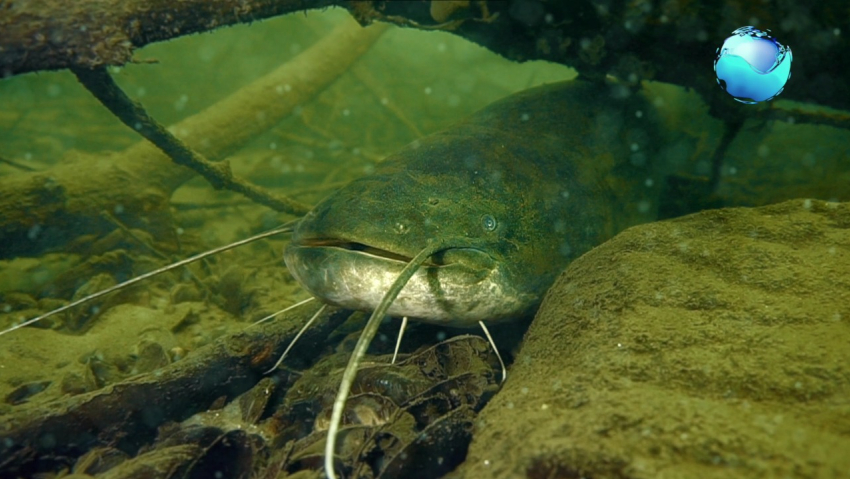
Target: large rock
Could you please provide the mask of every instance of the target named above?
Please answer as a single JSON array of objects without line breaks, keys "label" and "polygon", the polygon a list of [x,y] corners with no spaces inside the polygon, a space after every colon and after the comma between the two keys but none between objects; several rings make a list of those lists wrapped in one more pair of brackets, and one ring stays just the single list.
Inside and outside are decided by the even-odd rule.
[{"label": "large rock", "polygon": [[506,384],[478,418],[468,459],[452,476],[469,478],[630,477],[849,477],[850,468],[850,205],[810,200],[796,200],[768,207],[709,211],[676,220],[640,226],[628,230],[572,263],[552,288],[531,327]]}]

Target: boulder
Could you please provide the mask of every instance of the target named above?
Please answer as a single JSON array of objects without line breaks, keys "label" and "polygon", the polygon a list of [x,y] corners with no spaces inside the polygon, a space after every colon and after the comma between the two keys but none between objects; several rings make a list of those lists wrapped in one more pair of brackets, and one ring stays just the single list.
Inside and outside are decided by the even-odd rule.
[{"label": "boulder", "polygon": [[570,264],[551,288],[530,329],[503,388],[478,416],[467,460],[449,477],[468,478],[511,478],[836,477],[850,475],[850,269],[850,204],[799,199],[765,207],[715,210],[629,229]]}]

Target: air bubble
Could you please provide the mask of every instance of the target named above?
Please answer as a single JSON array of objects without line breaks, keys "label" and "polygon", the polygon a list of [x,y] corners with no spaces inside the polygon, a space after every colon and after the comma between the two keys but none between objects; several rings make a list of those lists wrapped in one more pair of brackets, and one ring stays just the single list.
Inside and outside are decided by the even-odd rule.
[{"label": "air bubble", "polygon": [[35,240],[40,234],[42,230],[42,228],[40,224],[36,224],[29,228],[29,229],[27,233],[27,236],[29,240]]},{"label": "air bubble", "polygon": [[563,219],[559,219],[554,222],[553,227],[554,232],[558,233],[562,233],[566,232],[567,227],[567,223]]},{"label": "air bubble", "polygon": [[189,97],[185,94],[183,94],[175,101],[174,106],[175,110],[180,111],[182,111],[185,107],[188,102]]}]

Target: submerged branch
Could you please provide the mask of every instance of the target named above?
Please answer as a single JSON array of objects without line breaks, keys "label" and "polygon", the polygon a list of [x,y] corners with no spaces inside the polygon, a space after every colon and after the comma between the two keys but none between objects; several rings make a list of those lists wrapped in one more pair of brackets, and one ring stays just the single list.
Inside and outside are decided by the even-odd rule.
[{"label": "submerged branch", "polygon": [[108,65],[122,65],[132,61],[133,50],[149,44],[230,25],[247,23],[288,13],[326,7],[344,2],[337,0],[184,0],[178,2],[141,0],[77,0],[73,2],[50,0],[32,0],[20,2],[0,2],[0,29],[3,33],[0,43],[0,73],[3,77],[35,71],[71,68],[92,68]]},{"label": "submerged branch", "polygon": [[191,168],[207,180],[217,189],[227,189],[237,192],[254,201],[269,207],[277,211],[297,215],[305,214],[309,210],[310,206],[283,196],[274,194],[234,176],[227,162],[213,163],[181,141],[148,114],[141,104],[130,99],[116,83],[103,66],[93,69],[72,69],[80,82],[108,109],[125,124],[153,143],[176,163]]},{"label": "submerged branch", "polygon": [[[0,258],[31,255],[62,245],[82,234],[100,233],[114,229],[114,225],[102,218],[101,211],[115,211],[117,217],[129,227],[145,229],[158,236],[174,235],[168,207],[171,193],[195,175],[193,171],[176,164],[149,141],[142,141],[119,153],[64,161],[49,169],[37,172],[23,172],[4,178],[0,199]],[[211,161],[221,160],[275,125],[297,107],[305,104],[331,84],[368,50],[388,27],[384,26],[362,27],[352,20],[342,24],[295,58],[202,111],[169,127],[187,145]]]},{"label": "submerged branch", "polygon": [[[34,462],[50,456],[61,462],[64,455],[78,455],[92,447],[109,445],[126,436],[154,436],[159,426],[168,421],[179,421],[193,414],[207,409],[214,399],[224,396],[232,398],[254,386],[299,331],[305,314],[310,314],[310,307],[273,322],[223,337],[183,359],[164,368],[144,375],[138,375],[106,388],[48,403],[22,407],[4,418],[4,426],[0,434],[0,467],[5,471],[29,471],[45,466]],[[305,333],[296,347],[300,349],[319,343],[348,316],[344,311],[332,310],[322,315],[319,322]],[[50,436],[51,441],[39,440]]]},{"label": "submerged branch", "polygon": [[773,105],[773,107],[758,112],[756,116],[763,119],[793,123],[805,123],[830,126],[845,129],[850,129],[850,113],[842,111],[813,111],[809,109],[794,107],[777,106]]},{"label": "submerged branch", "polygon": [[[589,78],[601,79],[608,73],[636,84],[640,80],[657,80],[695,89],[705,98],[729,98],[716,84],[714,70],[705,63],[730,32],[758,17],[760,25],[784,26],[777,39],[795,49],[807,44],[805,61],[794,64],[794,77],[782,98],[815,103],[850,110],[850,69],[844,68],[850,57],[850,37],[845,32],[846,0],[822,0],[790,15],[785,0],[708,0],[701,2],[669,0],[650,9],[651,2],[604,2],[604,7],[595,1],[483,0],[467,1],[303,0],[183,0],[179,2],[139,0],[30,0],[0,3],[0,75],[9,76],[35,71],[120,65],[133,61],[133,50],[154,42],[298,11],[338,6],[348,9],[352,16],[364,24],[379,21],[425,30],[443,30],[462,37],[516,61],[543,60],[570,66]],[[819,39],[813,43],[812,32],[819,32]]]}]

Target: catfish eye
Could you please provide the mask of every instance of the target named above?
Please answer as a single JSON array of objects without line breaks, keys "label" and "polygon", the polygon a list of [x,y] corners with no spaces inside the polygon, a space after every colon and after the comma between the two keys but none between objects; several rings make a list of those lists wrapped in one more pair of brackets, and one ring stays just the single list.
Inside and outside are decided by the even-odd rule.
[{"label": "catfish eye", "polygon": [[482,216],[481,220],[483,228],[487,231],[494,231],[497,226],[497,222],[495,218],[491,215],[487,214],[487,215]]}]

